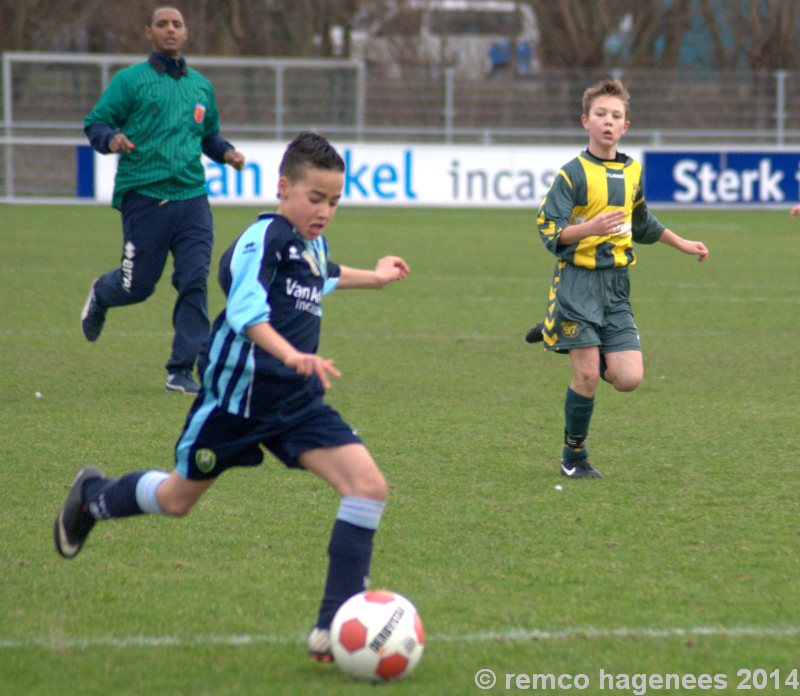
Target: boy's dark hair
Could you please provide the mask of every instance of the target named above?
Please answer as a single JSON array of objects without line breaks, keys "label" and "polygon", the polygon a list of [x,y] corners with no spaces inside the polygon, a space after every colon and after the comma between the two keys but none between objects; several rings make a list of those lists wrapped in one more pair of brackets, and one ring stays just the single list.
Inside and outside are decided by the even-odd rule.
[{"label": "boy's dark hair", "polygon": [[618,80],[608,78],[602,80],[588,88],[584,92],[582,101],[583,113],[588,116],[594,100],[601,96],[611,96],[619,98],[624,104],[625,108],[625,117],[628,121],[629,111],[630,96],[626,87]]},{"label": "boy's dark hair", "polygon": [[285,176],[291,181],[296,181],[303,177],[306,168],[312,168],[344,172],[345,168],[344,161],[334,147],[322,136],[312,132],[302,132],[295,137],[285,151],[279,169],[280,176]]}]

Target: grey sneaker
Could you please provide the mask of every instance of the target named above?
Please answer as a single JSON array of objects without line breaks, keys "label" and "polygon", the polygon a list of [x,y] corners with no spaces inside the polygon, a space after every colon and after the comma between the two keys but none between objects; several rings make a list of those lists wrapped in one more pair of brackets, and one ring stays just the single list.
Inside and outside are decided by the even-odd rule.
[{"label": "grey sneaker", "polygon": [[98,339],[102,331],[106,316],[107,309],[99,305],[96,299],[95,292],[95,286],[98,279],[94,279],[90,288],[89,293],[81,314],[81,329],[83,334],[87,341],[93,342]]},{"label": "grey sneaker", "polygon": [[582,478],[602,478],[602,474],[591,465],[587,459],[583,459],[568,463],[563,460],[561,461],[560,474],[565,477],[573,479]]},{"label": "grey sneaker", "polygon": [[68,559],[74,558],[80,551],[88,535],[96,522],[85,507],[83,502],[82,489],[84,483],[89,480],[103,477],[103,472],[95,467],[86,467],[79,470],[63,506],[55,519],[54,538],[56,549],[61,556]]},{"label": "grey sneaker", "polygon": [[329,629],[314,627],[311,631],[308,637],[308,648],[311,659],[318,662],[333,662],[334,658],[332,652],[331,634]]},{"label": "grey sneaker", "polygon": [[165,386],[166,390],[189,394],[196,394],[200,391],[200,387],[194,380],[189,370],[180,370],[169,374],[168,375]]}]

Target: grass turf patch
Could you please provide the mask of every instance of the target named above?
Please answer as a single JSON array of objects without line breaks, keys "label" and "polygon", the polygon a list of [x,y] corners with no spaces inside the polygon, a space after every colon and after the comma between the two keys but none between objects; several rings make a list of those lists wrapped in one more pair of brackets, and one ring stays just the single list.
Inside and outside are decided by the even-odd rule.
[{"label": "grass turf patch", "polygon": [[[402,254],[413,268],[408,280],[377,292],[338,292],[326,299],[321,350],[342,372],[328,399],[357,428],[391,483],[390,498],[376,542],[372,580],[411,597],[422,614],[430,640],[420,668],[397,688],[408,694],[476,693],[473,677],[480,668],[506,673],[588,674],[596,688],[600,669],[617,673],[722,673],[733,691],[740,668],[794,669],[800,610],[796,589],[798,500],[790,478],[798,460],[799,230],[783,211],[665,211],[658,216],[678,234],[707,242],[712,256],[704,265],[663,245],[638,248],[639,264],[632,269],[632,300],[644,348],[645,383],[631,395],[600,385],[589,443],[601,481],[565,481],[557,477],[569,361],[524,343],[524,332],[542,316],[553,263],[535,234],[533,211],[343,209],[328,232],[334,261],[368,268],[384,253]],[[52,548],[52,522],[78,466],[92,462],[114,476],[135,469],[172,468],[172,450],[192,399],[163,391],[174,294],[167,269],[155,295],[143,304],[110,311],[101,340],[88,345],[79,332],[79,316],[91,279],[118,263],[121,234],[118,213],[100,207],[0,206],[0,317],[3,465],[0,469],[0,683],[9,694],[57,694],[69,682],[86,694],[369,693],[330,667],[308,664],[304,643],[323,588],[327,540],[337,501],[321,481],[267,459],[259,469],[231,471],[221,479],[186,520],[143,518],[99,524],[78,559],[64,562]],[[217,206],[215,261],[209,286],[212,317],[224,306],[215,278],[216,259],[259,211]]]}]

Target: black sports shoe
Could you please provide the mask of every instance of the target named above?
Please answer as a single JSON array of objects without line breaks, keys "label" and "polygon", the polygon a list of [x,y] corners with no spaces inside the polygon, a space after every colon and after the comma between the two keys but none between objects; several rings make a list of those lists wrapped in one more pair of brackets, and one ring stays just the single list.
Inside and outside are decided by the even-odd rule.
[{"label": "black sports shoe", "polygon": [[528,331],[525,337],[526,342],[533,344],[534,343],[543,342],[543,337],[544,323],[538,323]]},{"label": "black sports shoe", "polygon": [[190,394],[197,394],[200,390],[200,386],[193,380],[191,371],[187,370],[181,370],[168,374],[165,386],[166,390]]},{"label": "black sports shoe", "polygon": [[602,474],[591,465],[587,459],[582,459],[568,463],[562,459],[560,469],[560,475],[573,479],[582,478],[602,478]]},{"label": "black sports shoe", "polygon": [[81,326],[82,332],[87,341],[93,342],[97,340],[101,334],[106,316],[107,309],[99,305],[96,299],[95,292],[95,286],[98,279],[96,279],[92,282],[87,299],[82,311],[81,318]]},{"label": "black sports shoe", "polygon": [[56,548],[59,554],[68,559],[74,558],[80,551],[89,533],[95,524],[95,520],[84,507],[82,492],[83,484],[89,480],[103,477],[103,472],[95,467],[86,467],[79,470],[64,504],[55,520],[54,533],[54,540]]}]

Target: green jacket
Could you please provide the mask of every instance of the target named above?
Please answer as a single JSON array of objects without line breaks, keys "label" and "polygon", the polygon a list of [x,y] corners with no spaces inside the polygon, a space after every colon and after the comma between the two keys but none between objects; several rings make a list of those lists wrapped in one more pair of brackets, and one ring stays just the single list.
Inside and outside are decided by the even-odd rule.
[{"label": "green jacket", "polygon": [[203,139],[219,133],[219,118],[213,86],[206,78],[192,68],[185,68],[179,80],[170,76],[152,55],[150,60],[127,67],[116,74],[84,122],[84,129],[89,133],[93,124],[106,124],[115,130],[123,132],[135,147],[129,154],[121,154],[118,162],[112,206],[119,209],[125,192],[132,190],[160,199],[183,200],[205,195],[205,171],[200,159]]}]

